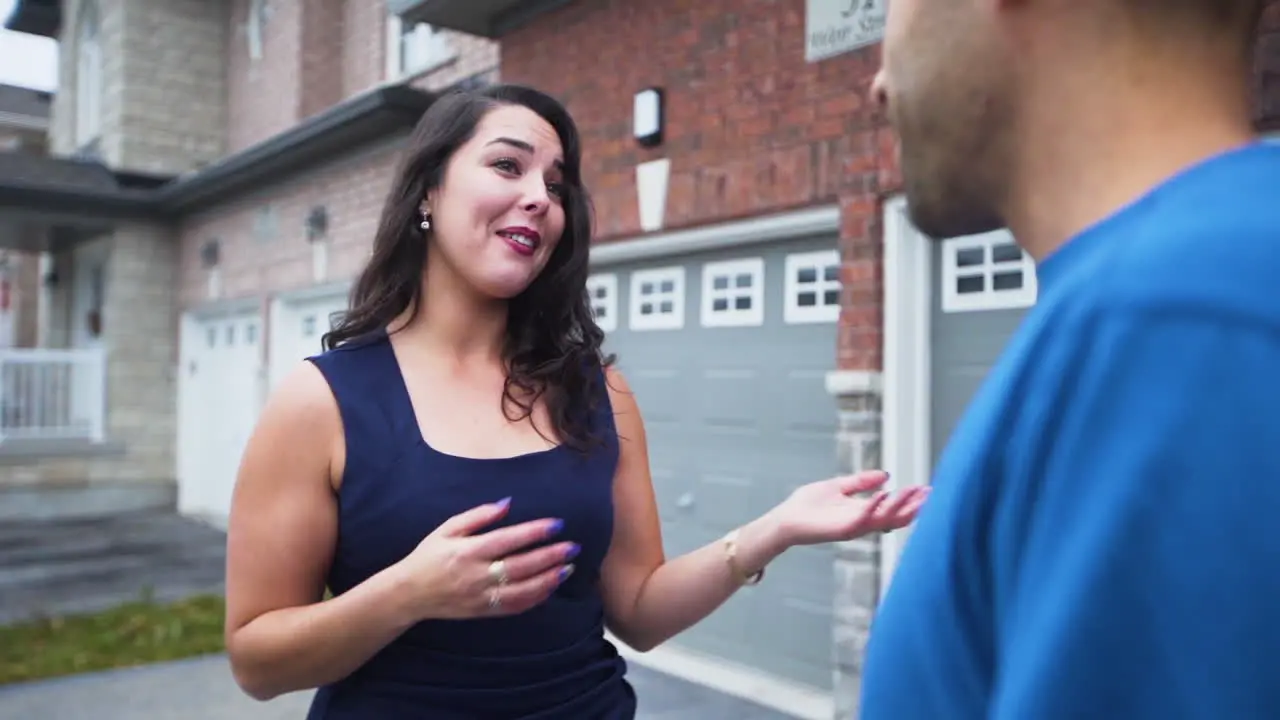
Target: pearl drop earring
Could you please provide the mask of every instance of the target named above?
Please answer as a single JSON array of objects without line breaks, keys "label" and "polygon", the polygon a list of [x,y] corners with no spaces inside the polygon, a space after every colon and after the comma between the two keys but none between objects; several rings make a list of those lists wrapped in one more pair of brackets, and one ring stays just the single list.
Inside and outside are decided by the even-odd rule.
[{"label": "pearl drop earring", "polygon": [[420,228],[425,231],[430,229],[431,225],[428,213],[423,212],[422,216],[422,220],[420,224]]}]

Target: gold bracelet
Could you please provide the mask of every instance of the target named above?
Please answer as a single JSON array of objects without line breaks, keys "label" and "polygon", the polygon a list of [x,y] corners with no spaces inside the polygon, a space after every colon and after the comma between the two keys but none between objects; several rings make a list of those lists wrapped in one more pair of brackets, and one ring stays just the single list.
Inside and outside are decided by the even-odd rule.
[{"label": "gold bracelet", "polygon": [[752,586],[757,584],[763,579],[764,573],[763,568],[749,574],[744,573],[738,565],[737,557],[739,529],[734,529],[724,536],[722,542],[724,543],[727,563],[733,576],[741,585]]}]

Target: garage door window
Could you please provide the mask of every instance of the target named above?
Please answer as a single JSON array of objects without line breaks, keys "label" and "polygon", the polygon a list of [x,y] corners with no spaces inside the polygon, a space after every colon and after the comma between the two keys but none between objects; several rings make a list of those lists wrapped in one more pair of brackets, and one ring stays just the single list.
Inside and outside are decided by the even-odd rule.
[{"label": "garage door window", "polygon": [[588,277],[587,288],[591,309],[597,324],[603,332],[610,332],[616,329],[618,308],[617,295],[617,276],[613,274],[601,274]]},{"label": "garage door window", "polygon": [[941,256],[941,304],[943,312],[961,312],[1025,308],[1035,304],[1037,293],[1037,286],[1034,261],[1017,246],[1010,233],[1002,230],[944,241]]},{"label": "garage door window", "polygon": [[758,326],[763,324],[764,282],[764,261],[760,257],[708,263],[703,266],[702,281],[701,324],[706,327],[727,327]]},{"label": "garage door window", "polygon": [[830,323],[838,321],[841,300],[840,261],[838,250],[828,250],[788,255],[785,262],[785,276],[784,290],[785,296],[784,319],[787,324]]},{"label": "garage door window", "polygon": [[683,267],[669,267],[636,271],[630,277],[630,329],[635,330],[666,330],[683,328],[684,321],[685,271]]}]

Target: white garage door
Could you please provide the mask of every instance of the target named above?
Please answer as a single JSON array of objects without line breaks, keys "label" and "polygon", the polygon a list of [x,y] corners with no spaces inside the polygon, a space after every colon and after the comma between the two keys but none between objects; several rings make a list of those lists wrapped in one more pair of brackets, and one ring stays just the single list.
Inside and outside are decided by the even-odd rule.
[{"label": "white garage door", "polygon": [[261,322],[258,312],[247,312],[200,318],[188,318],[184,324],[180,389],[179,426],[179,506],[182,511],[222,523],[229,514],[231,497],[241,456],[258,414]]},{"label": "white garage door", "polygon": [[297,298],[282,297],[275,304],[272,321],[271,368],[271,383],[273,387],[305,358],[322,352],[321,340],[324,333],[331,329],[334,314],[347,310],[348,297],[345,288]]},{"label": "white garage door", "polygon": [[[653,478],[667,553],[673,557],[715,541],[731,529],[768,511],[799,485],[835,474],[836,408],[823,383],[835,363],[840,294],[839,261],[833,236],[596,268],[589,285],[595,311],[607,334],[605,350],[615,353],[645,415]],[[765,583],[742,591],[709,618],[674,640],[672,644],[822,690],[831,689],[834,576],[832,547],[795,548],[769,568]]]}]

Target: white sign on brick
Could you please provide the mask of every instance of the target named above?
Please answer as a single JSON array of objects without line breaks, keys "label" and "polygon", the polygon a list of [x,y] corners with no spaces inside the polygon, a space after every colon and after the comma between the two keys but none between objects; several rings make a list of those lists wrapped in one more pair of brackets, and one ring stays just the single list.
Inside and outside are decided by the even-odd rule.
[{"label": "white sign on brick", "polygon": [[807,0],[806,19],[806,62],[815,62],[858,49],[882,41],[884,30],[887,0]]}]

